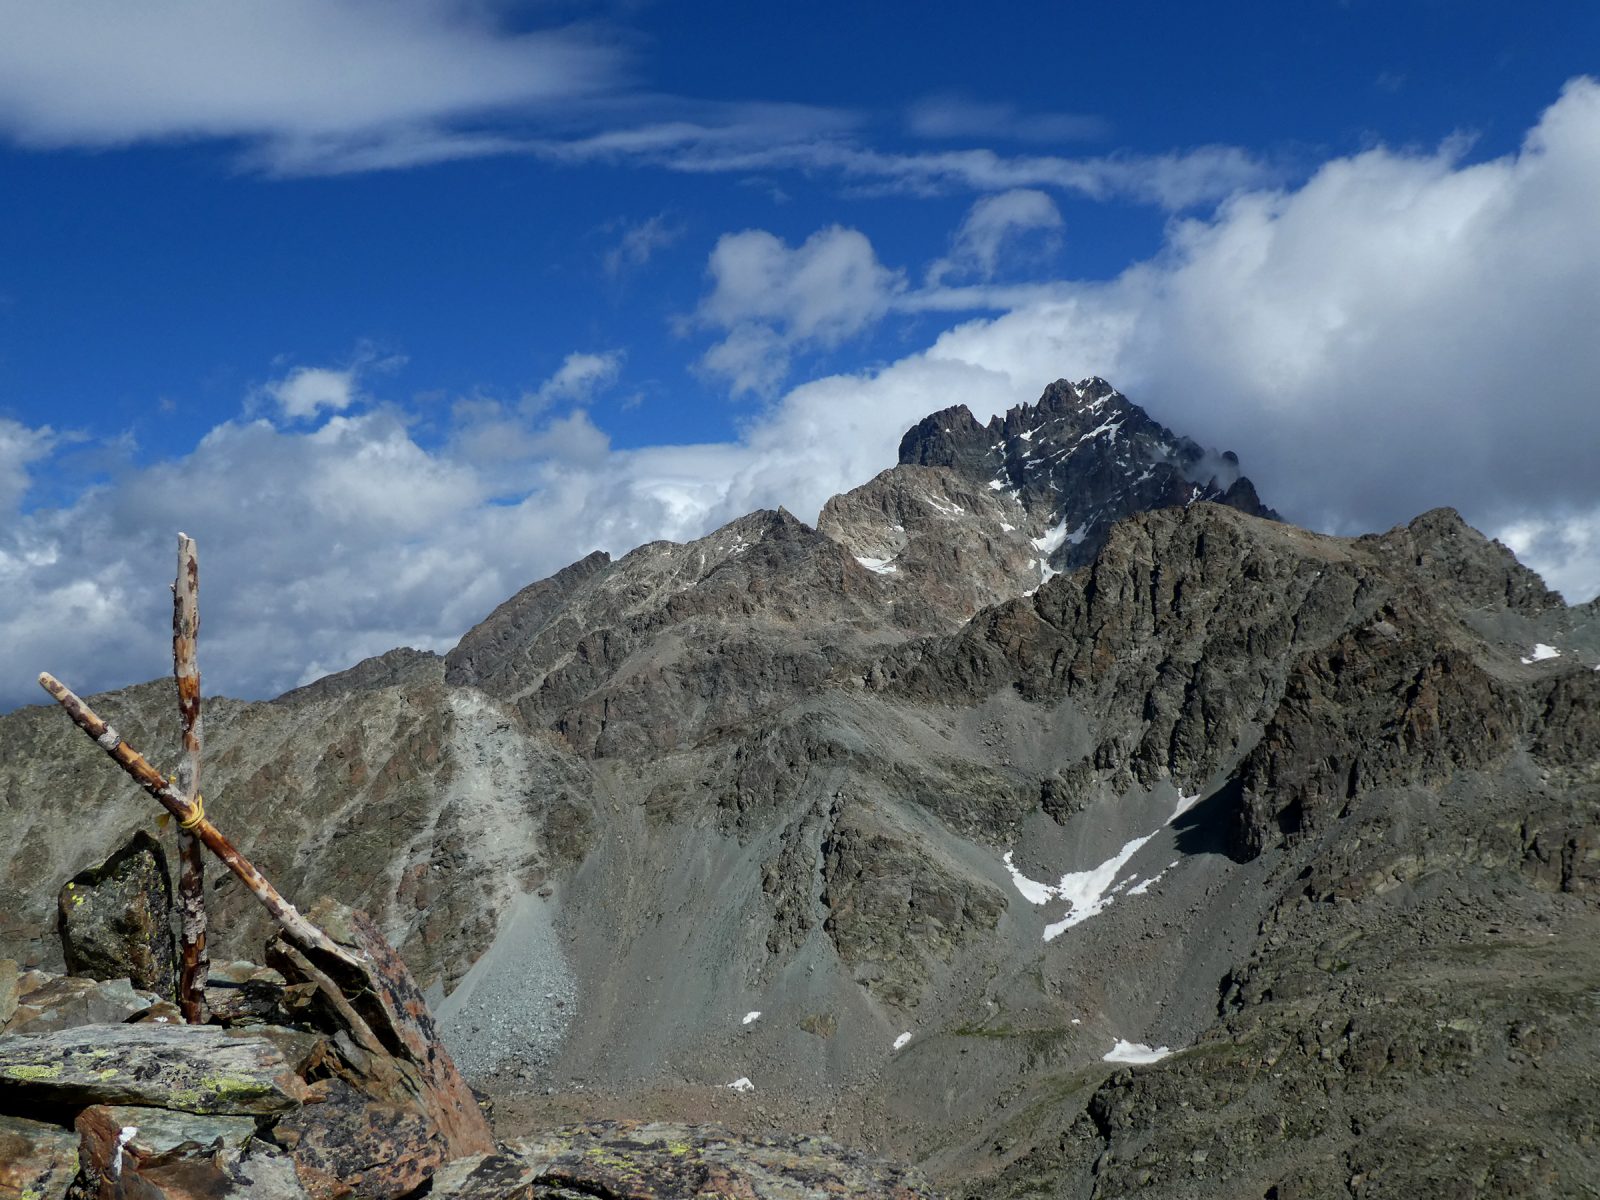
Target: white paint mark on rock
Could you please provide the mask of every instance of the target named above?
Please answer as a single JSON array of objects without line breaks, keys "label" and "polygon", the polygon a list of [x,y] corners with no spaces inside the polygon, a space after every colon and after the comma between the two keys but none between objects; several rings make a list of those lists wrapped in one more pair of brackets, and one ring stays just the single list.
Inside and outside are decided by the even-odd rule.
[{"label": "white paint mark on rock", "polygon": [[761,1010],[752,1010],[745,1015],[742,1020],[742,1025],[750,1025],[762,1016]]},{"label": "white paint mark on rock", "polygon": [[740,1078],[725,1086],[729,1089],[742,1093],[752,1092],[754,1090],[754,1085],[748,1077],[740,1077]]},{"label": "white paint mark on rock", "polygon": [[893,1049],[897,1051],[903,1048],[911,1040],[913,1035],[910,1031],[905,1031],[893,1041]]},{"label": "white paint mark on rock", "polygon": [[138,1127],[134,1126],[121,1127],[115,1147],[111,1170],[113,1178],[119,1178],[120,1174],[125,1147],[138,1133]]}]

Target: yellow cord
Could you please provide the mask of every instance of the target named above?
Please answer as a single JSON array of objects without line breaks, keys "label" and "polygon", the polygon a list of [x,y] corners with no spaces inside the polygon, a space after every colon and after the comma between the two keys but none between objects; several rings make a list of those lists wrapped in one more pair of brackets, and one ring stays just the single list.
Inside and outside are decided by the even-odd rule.
[{"label": "yellow cord", "polygon": [[197,793],[194,799],[190,816],[179,821],[179,827],[186,832],[194,830],[199,824],[205,820],[205,812],[203,796]]},{"label": "yellow cord", "polygon": [[[192,810],[190,816],[179,821],[179,828],[186,832],[192,832],[205,818],[203,795],[197,793],[192,804]],[[168,779],[169,785],[177,785],[177,774],[169,774]],[[163,825],[170,814],[164,814],[162,818]]]}]

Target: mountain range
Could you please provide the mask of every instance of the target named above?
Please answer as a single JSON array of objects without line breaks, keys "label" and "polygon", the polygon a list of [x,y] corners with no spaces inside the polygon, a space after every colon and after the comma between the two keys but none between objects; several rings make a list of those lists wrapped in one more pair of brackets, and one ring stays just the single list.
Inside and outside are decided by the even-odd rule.
[{"label": "mountain range", "polygon": [[[904,435],[897,465],[825,505],[814,529],[783,510],[754,512],[696,541],[593,554],[521,590],[441,656],[401,648],[268,702],[206,701],[207,811],[290,897],[330,894],[370,912],[428,990],[463,1068],[517,1128],[623,1116],[818,1132],[917,1164],[949,1194],[975,1197],[1600,1195],[1600,601],[1570,607],[1504,549],[1441,508],[1385,533],[1338,539],[1293,527],[1264,505],[1237,461],[1164,428],[1104,380],[1087,378],[981,425],[964,406],[934,413]],[[0,956],[58,970],[57,890],[153,823],[153,809],[51,708],[0,716]],[[95,706],[154,759],[178,741],[171,682],[153,681],[96,698]],[[267,920],[227,875],[211,883],[213,957],[258,955]]]}]

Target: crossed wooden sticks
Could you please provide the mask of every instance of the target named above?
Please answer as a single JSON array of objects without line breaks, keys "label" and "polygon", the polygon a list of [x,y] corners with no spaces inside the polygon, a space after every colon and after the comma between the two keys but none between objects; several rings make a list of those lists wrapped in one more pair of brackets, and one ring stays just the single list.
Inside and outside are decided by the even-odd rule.
[{"label": "crossed wooden sticks", "polygon": [[201,846],[210,849],[265,907],[281,929],[284,955],[300,976],[315,984],[360,1049],[367,1053],[371,1069],[387,1077],[414,1099],[454,1156],[489,1152],[494,1146],[492,1130],[441,1041],[422,994],[399,955],[364,914],[348,910],[333,913],[340,941],[300,913],[208,819],[199,786],[202,736],[196,641],[199,627],[197,554],[194,540],[180,532],[177,579],[174,586],[173,651],[182,733],[182,752],[177,774],[165,777],[78,696],[47,672],[38,680],[77,725],[176,819],[179,825],[181,944],[179,1001],[186,1023],[204,1023],[208,1018],[204,994],[207,970]]},{"label": "crossed wooden sticks", "polygon": [[156,769],[78,696],[49,673],[41,673],[38,680],[78,726],[178,821],[180,869],[181,960],[178,999],[186,1023],[204,1023],[207,1019],[204,991],[207,982],[206,917],[204,905],[202,844],[216,854],[264,906],[295,944],[319,951],[351,967],[360,967],[351,954],[300,914],[206,817],[199,786],[202,737],[199,672],[197,663],[198,607],[198,565],[195,541],[182,532],[178,536],[178,571],[174,588],[173,650],[182,732],[182,753],[177,774],[169,778]]}]

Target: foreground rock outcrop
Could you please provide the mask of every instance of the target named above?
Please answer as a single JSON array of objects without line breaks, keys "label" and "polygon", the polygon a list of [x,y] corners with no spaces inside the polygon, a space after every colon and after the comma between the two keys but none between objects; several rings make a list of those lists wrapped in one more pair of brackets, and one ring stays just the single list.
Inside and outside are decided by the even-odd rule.
[{"label": "foreground rock outcrop", "polygon": [[[274,971],[236,962],[221,972],[252,984],[253,1005],[218,1006],[220,1025],[172,1024],[172,1005],[156,999],[121,1023],[71,1024],[72,1006],[50,1013],[63,1028],[45,1034],[0,1033],[0,1196],[29,1200],[195,1200],[337,1200],[342,1197],[385,1200],[420,1194],[474,1198],[611,1197],[617,1200],[678,1200],[714,1196],[772,1200],[870,1195],[910,1200],[933,1200],[934,1194],[915,1173],[816,1138],[742,1138],[710,1126],[602,1122],[555,1129],[533,1138],[463,1152],[446,1119],[406,1081],[407,1062],[359,1042],[361,1026],[312,983],[286,984]],[[21,993],[28,1008],[38,1012],[96,982],[33,973]],[[295,1024],[268,1024],[263,1012]]]}]

